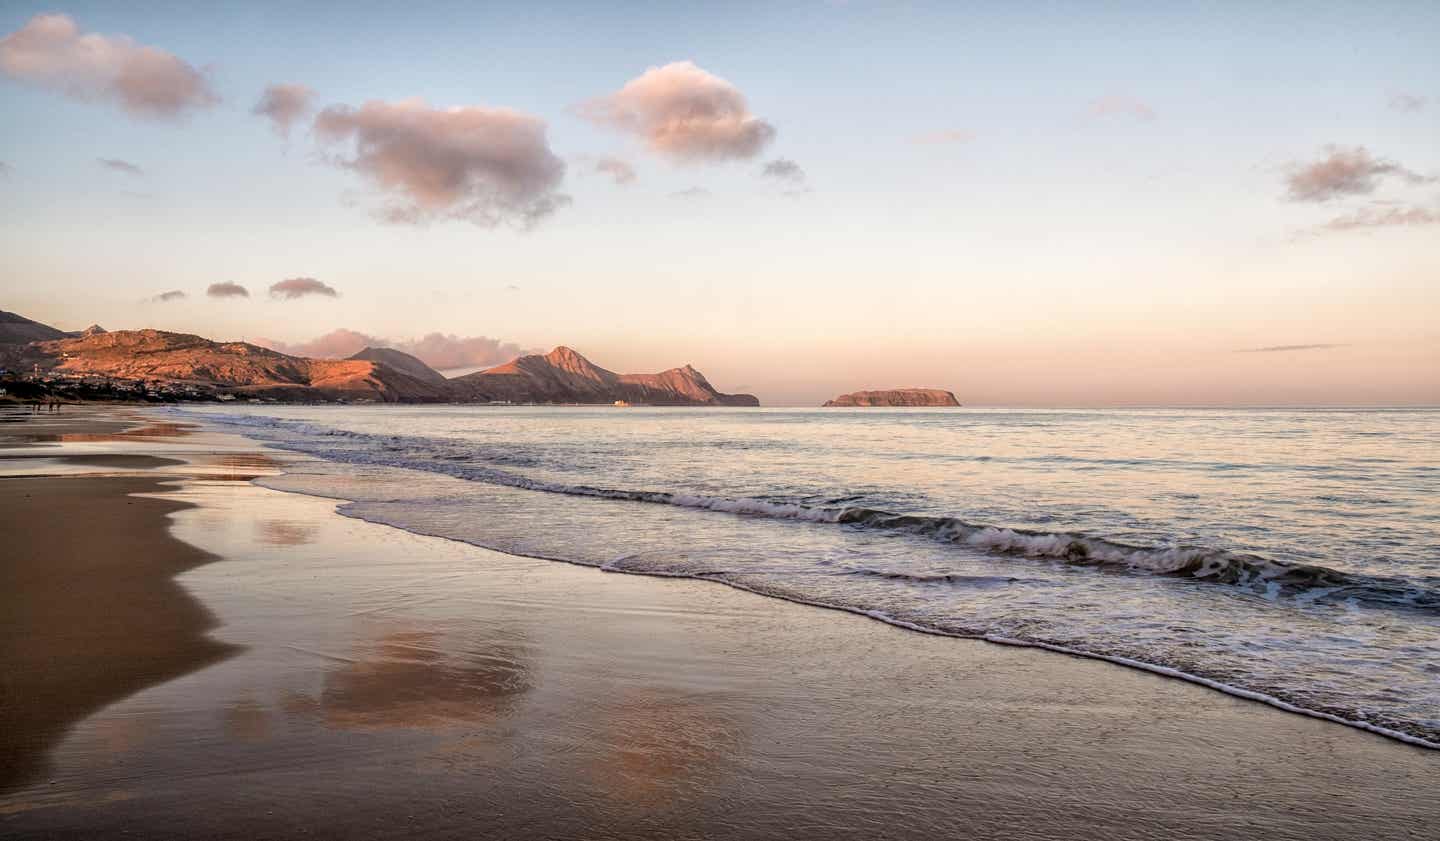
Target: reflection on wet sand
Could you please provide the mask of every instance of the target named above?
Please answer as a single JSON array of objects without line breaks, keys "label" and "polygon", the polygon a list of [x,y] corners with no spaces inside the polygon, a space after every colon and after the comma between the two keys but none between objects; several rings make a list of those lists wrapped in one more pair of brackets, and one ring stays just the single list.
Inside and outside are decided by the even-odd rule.
[{"label": "reflection on wet sand", "polygon": [[[0,434],[0,443],[6,446],[77,443],[110,443],[186,437],[196,428],[193,424],[155,421],[137,416],[119,419],[111,415],[97,417],[96,413],[79,411],[64,417],[6,417],[18,425]],[[65,431],[79,427],[82,431]]]},{"label": "reflection on wet sand", "polygon": [[736,717],[707,697],[673,690],[629,687],[594,711],[600,752],[589,768],[594,784],[604,790],[609,798],[636,806],[654,807],[681,801],[707,786],[730,766],[745,740],[745,730]]},{"label": "reflection on wet sand", "polygon": [[281,470],[280,462],[268,455],[261,453],[218,454],[214,455],[196,455],[191,462],[197,470],[185,472],[189,478],[207,481],[240,482],[249,482],[255,479],[279,474]]},{"label": "reflection on wet sand", "polygon": [[263,542],[273,546],[297,546],[312,543],[318,532],[316,525],[290,520],[272,519],[257,522],[259,539]]},{"label": "reflection on wet sand", "polygon": [[531,688],[530,674],[520,647],[510,642],[489,640],[463,641],[458,645],[437,631],[403,631],[385,634],[358,659],[325,675],[319,695],[291,692],[283,705],[292,716],[316,717],[327,727],[346,730],[425,729],[481,722],[504,714],[513,701]]},{"label": "reflection on wet sand", "polygon": [[261,453],[240,453],[236,454],[225,454],[211,459],[207,462],[225,470],[242,473],[262,475],[278,472],[281,467],[280,462],[268,455]]},{"label": "reflection on wet sand", "polygon": [[269,738],[271,731],[271,715],[265,707],[252,698],[245,698],[231,704],[225,711],[224,720],[225,733],[230,740],[242,742],[262,742]]},{"label": "reflection on wet sand", "polygon": [[109,433],[82,432],[78,433],[59,433],[52,440],[62,443],[118,442],[164,438],[177,438],[187,436],[195,428],[195,424],[150,421],[146,420],[145,425],[138,428]]},{"label": "reflection on wet sand", "polygon": [[25,465],[39,460],[57,462],[67,465],[88,466],[124,470],[154,469],[158,467],[169,467],[185,464],[182,460],[142,454],[124,453],[100,453],[66,454],[58,455],[43,451],[38,452],[27,451],[22,453],[8,453],[0,454],[0,464],[11,462],[20,469],[24,469]]},{"label": "reflection on wet sand", "polygon": [[146,742],[152,729],[150,720],[142,716],[125,716],[102,719],[95,724],[94,731],[96,736],[105,746],[110,755],[122,755],[134,751]]}]

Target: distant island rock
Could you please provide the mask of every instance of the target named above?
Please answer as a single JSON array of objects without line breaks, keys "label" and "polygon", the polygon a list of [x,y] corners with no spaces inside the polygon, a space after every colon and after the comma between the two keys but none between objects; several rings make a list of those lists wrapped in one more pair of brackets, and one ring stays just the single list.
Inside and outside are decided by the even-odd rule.
[{"label": "distant island rock", "polygon": [[948,390],[927,388],[902,388],[898,389],[859,391],[838,396],[824,403],[822,407],[956,407],[961,405],[954,394]]}]

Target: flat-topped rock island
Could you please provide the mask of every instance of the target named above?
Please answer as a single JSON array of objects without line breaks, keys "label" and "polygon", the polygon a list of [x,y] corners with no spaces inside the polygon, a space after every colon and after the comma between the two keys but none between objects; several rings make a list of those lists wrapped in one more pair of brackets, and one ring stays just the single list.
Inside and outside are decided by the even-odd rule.
[{"label": "flat-topped rock island", "polygon": [[897,389],[859,391],[841,395],[825,402],[822,407],[957,407],[961,405],[955,395],[948,390],[929,388],[901,388]]}]

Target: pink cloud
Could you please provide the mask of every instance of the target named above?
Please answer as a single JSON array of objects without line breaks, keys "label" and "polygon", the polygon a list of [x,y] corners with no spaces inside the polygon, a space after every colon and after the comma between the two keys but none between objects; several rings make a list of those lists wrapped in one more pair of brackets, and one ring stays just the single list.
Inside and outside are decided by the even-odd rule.
[{"label": "pink cloud", "polygon": [[341,328],[311,340],[303,342],[291,343],[264,338],[253,338],[253,343],[292,355],[316,358],[344,358],[352,355],[367,347],[387,347],[391,345],[385,340],[352,330]]},{"label": "pink cloud", "polygon": [[604,157],[596,161],[594,168],[596,172],[610,175],[616,184],[622,185],[631,183],[636,180],[636,173],[633,167],[626,161],[611,157]]},{"label": "pink cloud", "polygon": [[269,286],[269,294],[274,298],[289,300],[315,295],[336,298],[339,293],[332,287],[313,278],[305,277],[297,277],[280,281]]},{"label": "pink cloud", "polygon": [[1431,183],[1440,180],[1433,176],[1423,176],[1393,161],[1374,158],[1364,146],[1348,147],[1331,145],[1324,148],[1329,153],[1324,159],[1307,165],[1292,165],[1286,179],[1289,200],[1303,202],[1325,202],[1337,197],[1370,194],[1376,189],[1383,178],[1394,177],[1411,184]]},{"label": "pink cloud", "polygon": [[288,138],[293,125],[312,110],[313,90],[304,84],[271,84],[266,87],[260,99],[252,109],[251,113],[268,119],[277,134]]},{"label": "pink cloud", "polygon": [[734,85],[686,60],[650,69],[625,84],[621,89],[578,106],[578,113],[590,120],[640,137],[652,151],[676,160],[695,161],[754,158],[777,135],[774,126],[750,113],[745,97]]},{"label": "pink cloud", "polygon": [[176,56],[159,48],[137,44],[128,36],[80,32],[77,22],[65,14],[36,15],[23,27],[0,40],[0,71],[12,78],[83,101],[112,100],[134,116],[149,118],[176,118],[187,111],[212,106],[220,100],[199,70]]},{"label": "pink cloud", "polygon": [[358,173],[397,199],[380,214],[388,221],[418,224],[441,218],[463,219],[486,228],[506,223],[529,229],[571,200],[558,192],[566,164],[549,149],[544,120],[509,109],[473,106],[437,109],[416,98],[399,102],[369,101],[358,109],[343,105],[324,108],[314,122],[319,140],[330,145],[353,144],[353,155],[334,159],[337,164]]},{"label": "pink cloud", "polygon": [[253,339],[254,343],[293,355],[322,358],[342,358],[350,356],[367,347],[388,347],[411,354],[437,370],[494,366],[530,352],[516,344],[482,336],[463,337],[435,332],[416,340],[396,341],[342,328],[306,342],[290,343],[267,339]]},{"label": "pink cloud", "polygon": [[1376,228],[1415,227],[1440,224],[1440,213],[1433,209],[1417,206],[1404,207],[1372,205],[1332,219],[1309,232],[1313,234],[1344,232]]},{"label": "pink cloud", "polygon": [[208,287],[206,293],[208,297],[216,298],[249,297],[249,293],[246,288],[238,284],[231,282],[222,282],[212,284]]}]

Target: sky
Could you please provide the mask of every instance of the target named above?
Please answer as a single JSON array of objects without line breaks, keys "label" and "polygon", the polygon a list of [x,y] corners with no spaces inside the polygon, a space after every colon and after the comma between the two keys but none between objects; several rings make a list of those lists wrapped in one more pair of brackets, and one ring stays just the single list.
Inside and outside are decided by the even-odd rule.
[{"label": "sky", "polygon": [[951,388],[968,405],[1440,404],[1440,3],[1343,3],[429,3],[66,3],[58,6],[2,1],[0,24],[0,307],[65,329],[153,327],[324,353],[342,329],[472,367],[564,343],[613,371],[646,372],[691,363],[723,391],[751,391],[769,405],[811,405],[847,390],[909,386]]}]

